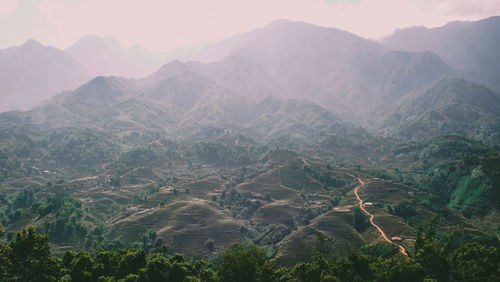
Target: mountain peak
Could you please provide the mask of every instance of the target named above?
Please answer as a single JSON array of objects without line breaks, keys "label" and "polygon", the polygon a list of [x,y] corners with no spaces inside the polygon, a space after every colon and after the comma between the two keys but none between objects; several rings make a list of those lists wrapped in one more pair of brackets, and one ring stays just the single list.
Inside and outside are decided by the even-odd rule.
[{"label": "mountain peak", "polygon": [[312,30],[322,30],[337,31],[341,31],[347,33],[348,32],[332,27],[328,27],[318,26],[313,24],[300,21],[294,21],[286,19],[276,19],[261,29],[266,30],[284,32],[292,32],[303,31],[301,32]]},{"label": "mountain peak", "polygon": [[155,72],[149,76],[143,79],[143,81],[147,84],[155,83],[160,81],[173,75],[179,74],[188,70],[189,70],[187,64],[182,62],[178,60],[173,60],[161,66],[156,72]]},{"label": "mountain peak", "polygon": [[29,39],[23,43],[20,47],[24,49],[33,49],[44,48],[45,46],[41,43],[40,42],[33,39]]},{"label": "mountain peak", "polygon": [[286,19],[277,19],[268,24],[268,26],[277,25],[285,25],[289,24],[298,23],[297,21],[293,21]]},{"label": "mountain peak", "polygon": [[121,49],[121,45],[117,39],[111,36],[102,37],[95,35],[86,35],[80,39],[67,49],[67,50],[71,51],[72,49],[79,48],[108,48],[112,50],[117,50]]}]

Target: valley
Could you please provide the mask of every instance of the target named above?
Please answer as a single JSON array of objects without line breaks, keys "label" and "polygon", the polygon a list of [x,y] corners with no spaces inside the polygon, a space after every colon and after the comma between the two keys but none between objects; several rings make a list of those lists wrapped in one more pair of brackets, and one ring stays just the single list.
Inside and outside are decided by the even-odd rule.
[{"label": "valley", "polygon": [[[346,279],[372,272],[382,282],[384,275],[373,270],[411,266],[405,273],[432,273],[425,277],[439,279],[440,271],[433,268],[442,263],[454,268],[464,249],[477,242],[480,256],[499,246],[500,214],[500,98],[496,70],[480,58],[445,53],[448,42],[421,47],[405,42],[412,33],[446,33],[453,23],[439,29],[398,31],[391,37],[377,43],[339,29],[280,19],[258,29],[234,36],[168,62],[151,72],[165,54],[123,48],[113,38],[85,37],[63,52],[32,41],[0,51],[0,101],[10,100],[0,107],[0,212],[2,244],[14,244],[35,231],[49,235],[45,247],[68,269],[77,267],[78,256],[85,256],[90,265],[106,255],[141,256],[141,268],[113,275],[125,280],[126,274],[136,275],[159,260],[188,269],[198,278],[208,268],[213,282],[216,270],[232,252],[251,252],[261,259],[259,274],[265,275],[264,260],[272,273],[288,279],[303,272],[300,268],[324,269]],[[39,76],[23,76],[26,85],[36,88],[36,92],[8,83],[14,65],[26,67],[21,59],[31,53],[43,67],[55,66],[39,84]],[[498,17],[463,24],[495,37],[500,27]],[[356,265],[356,260],[371,268],[358,275],[342,273],[340,265]],[[467,277],[463,268],[450,270],[446,277]],[[485,55],[497,59],[496,49],[484,48]],[[101,275],[94,266],[81,275]],[[19,94],[23,108],[10,103]],[[470,45],[457,39],[457,44]]]}]

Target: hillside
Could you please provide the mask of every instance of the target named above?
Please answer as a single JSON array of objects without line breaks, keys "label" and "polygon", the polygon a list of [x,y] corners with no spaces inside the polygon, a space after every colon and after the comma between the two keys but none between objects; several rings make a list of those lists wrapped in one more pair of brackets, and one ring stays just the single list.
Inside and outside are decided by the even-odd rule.
[{"label": "hillside", "polygon": [[443,58],[447,63],[460,70],[465,71],[464,78],[485,84],[497,92],[500,92],[499,75],[500,57],[497,51],[500,47],[500,17],[497,16],[477,21],[469,22],[453,22],[440,27],[430,29],[419,27],[398,30],[392,35],[386,38],[381,43],[392,48],[413,52],[431,51]]},{"label": "hillside", "polygon": [[192,61],[183,63],[177,61],[163,66],[157,73],[171,74],[176,72],[189,70],[210,78],[220,85],[257,102],[269,96],[281,99],[305,99],[313,101],[343,116],[343,118],[369,128],[373,118],[377,118],[377,113],[414,91],[424,88],[442,78],[457,75],[456,71],[431,52],[412,53],[392,51],[384,46],[338,29],[315,26],[307,23],[279,20],[259,29],[235,36],[207,47],[199,53],[186,59],[204,62],[200,63]]},{"label": "hillside", "polygon": [[38,105],[43,101],[63,91],[74,89],[90,78],[89,74],[78,61],[74,60],[71,56],[53,47],[46,46],[34,40],[28,40],[22,45],[0,50],[0,112],[11,110],[26,110]]},{"label": "hillside", "polygon": [[138,81],[115,77],[97,77],[73,91],[60,94],[44,105],[27,112],[14,114],[23,122],[17,123],[13,127],[29,127],[54,130],[66,127],[84,127],[119,138],[132,134],[142,135],[146,130],[152,136],[172,138],[176,140],[203,139],[208,137],[197,134],[207,128],[226,129],[248,135],[257,140],[278,144],[290,136],[294,137],[281,146],[298,148],[303,145],[310,146],[329,136],[337,136],[345,141],[343,145],[349,146],[349,142],[360,143],[358,137],[371,139],[367,132],[351,123],[345,121],[330,111],[310,101],[302,100],[268,98],[259,102],[254,102],[218,84],[211,79],[197,73],[189,71],[180,72],[169,75],[165,74],[166,67],[156,73],[142,80]]},{"label": "hillside", "polygon": [[[499,218],[500,95],[486,86],[465,78],[463,68],[428,50],[401,51],[341,30],[281,19],[266,26],[201,48],[195,61],[172,60],[153,71],[135,65],[127,50],[111,38],[86,37],[67,50],[93,73],[119,73],[124,76],[97,76],[44,97],[54,96],[35,106],[40,101],[29,97],[32,109],[0,113],[0,214],[1,244],[23,239],[15,233],[30,225],[49,235],[51,246],[66,271],[85,259],[88,266],[107,255],[141,257],[143,274],[156,261],[177,261],[188,274],[186,260],[204,259],[220,264],[227,250],[253,250],[270,259],[268,270],[298,273],[310,262],[346,269],[349,260],[362,261],[367,274],[376,272],[382,282],[387,277],[376,271],[392,269],[393,264],[411,267],[415,273],[441,273],[434,265],[446,265],[455,272],[464,241],[481,244],[481,257],[489,257],[489,247],[498,246]],[[35,67],[56,64],[61,84],[71,75],[75,60],[65,53],[30,41],[24,45],[0,51],[0,57],[32,58],[19,73],[30,76]],[[83,271],[86,276],[102,274],[97,268]],[[20,54],[24,49],[37,50],[33,55]],[[152,54],[136,55],[146,63]],[[0,255],[12,253],[12,248],[5,248]],[[445,277],[466,277],[456,272]],[[0,261],[0,274],[8,271]],[[92,262],[89,255],[84,250],[98,257]],[[112,275],[125,279],[124,272]],[[67,66],[59,65],[58,55]],[[342,271],[330,269],[337,276]]]},{"label": "hillside", "polygon": [[461,79],[444,79],[431,86],[422,93],[401,100],[391,109],[386,112],[379,127],[386,134],[410,140],[425,140],[439,135],[454,134],[476,138],[495,145],[500,141],[498,133],[500,126],[500,95],[481,85],[473,84]]}]

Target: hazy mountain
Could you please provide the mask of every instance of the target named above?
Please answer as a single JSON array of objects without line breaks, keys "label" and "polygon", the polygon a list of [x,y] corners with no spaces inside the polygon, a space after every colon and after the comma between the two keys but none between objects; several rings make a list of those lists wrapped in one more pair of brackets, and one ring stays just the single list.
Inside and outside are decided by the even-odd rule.
[{"label": "hazy mountain", "polygon": [[148,50],[140,46],[124,47],[113,37],[85,36],[68,48],[65,51],[78,61],[94,76],[102,75],[107,76],[111,75],[116,76],[120,76],[132,78],[137,78],[145,76],[151,73],[161,66],[165,61],[165,54],[158,52]]},{"label": "hazy mountain", "polygon": [[311,101],[290,99],[284,100],[280,100],[269,97],[256,104],[252,112],[255,117],[248,125],[260,138],[271,144],[278,146],[286,146],[298,148],[303,144],[315,144],[324,138],[328,135],[333,135],[346,140],[353,140],[357,138],[363,138],[369,134],[366,131],[342,119],[330,111],[318,105]]},{"label": "hazy mountain", "polygon": [[[195,59],[199,59],[203,62],[215,62],[226,65],[226,69],[232,68],[236,69],[236,64],[247,73],[263,73],[274,82],[270,92],[278,92],[281,97],[302,99],[311,97],[318,91],[317,86],[332,73],[339,71],[348,61],[350,52],[356,52],[359,58],[369,57],[373,54],[379,54],[383,48],[378,43],[361,38],[355,35],[338,29],[321,27],[299,22],[293,22],[285,20],[278,20],[262,28],[238,35],[208,47]],[[239,79],[239,85],[250,83],[244,83]],[[239,58],[229,60],[229,56]]]},{"label": "hazy mountain", "polygon": [[207,47],[192,57],[207,63],[189,62],[183,63],[177,62],[164,65],[159,72],[165,75],[187,70],[201,74],[212,79],[222,86],[255,101],[271,96],[283,99],[308,99],[320,104],[354,122],[367,126],[374,116],[411,92],[424,88],[442,78],[456,75],[456,71],[431,52],[421,52],[415,53],[391,51],[377,43],[335,28],[320,27],[309,24],[284,20],[278,20],[262,28],[238,35]]},{"label": "hazy mountain", "polygon": [[409,139],[421,140],[436,136],[447,134],[457,134],[482,140],[489,143],[498,143],[500,139],[500,95],[481,85],[470,83],[462,79],[449,78],[441,80],[424,91],[401,100],[390,110],[385,113],[380,126],[385,133]]},{"label": "hazy mountain", "polygon": [[[57,253],[63,253],[77,264],[84,250],[91,252],[139,246],[149,253],[183,253],[192,258],[217,258],[234,240],[266,247],[265,253],[283,265],[321,253],[339,255],[360,251],[354,259],[398,254],[398,249],[383,245],[377,229],[391,238],[401,237],[388,242],[412,253],[418,226],[439,214],[436,230],[452,230],[451,226],[461,224],[465,233],[459,237],[490,241],[484,232],[498,232],[497,185],[499,180],[500,96],[486,87],[458,78],[472,73],[458,70],[431,51],[407,51],[395,50],[337,29],[281,20],[262,28],[198,49],[196,55],[204,61],[170,61],[153,72],[148,62],[157,62],[153,53],[145,52],[134,57],[113,38],[86,37],[67,50],[93,73],[121,74],[128,77],[96,76],[78,87],[60,93],[31,110],[0,113],[0,218],[7,240],[23,227],[32,224],[49,235]],[[378,226],[376,230],[359,207],[364,205]],[[28,60],[23,73],[31,75],[37,65]],[[176,254],[170,261],[172,266],[188,265]],[[2,58],[19,50],[22,46],[1,51]],[[48,49],[29,41],[24,49]],[[44,66],[36,68],[35,76],[44,78]],[[48,48],[72,62],[73,56]],[[151,74],[139,79],[130,78],[142,72]],[[57,63],[37,53],[33,56]],[[18,55],[17,61],[30,57]],[[463,136],[479,139],[490,145]]]},{"label": "hazy mountain", "polygon": [[[176,140],[189,140],[204,139],[211,135],[209,128],[227,130],[278,146],[298,148],[307,144],[314,146],[326,138],[340,139],[338,145],[349,146],[355,143],[363,143],[359,139],[371,138],[365,130],[345,121],[327,109],[307,100],[281,99],[270,97],[258,103],[220,85],[210,78],[188,70],[175,72],[173,68],[182,69],[181,64],[174,62],[141,81],[132,80],[115,77],[97,77],[73,91],[60,94],[44,105],[15,117],[20,123],[14,127],[25,126],[36,129],[51,130],[59,128],[86,128],[107,134],[112,142],[118,141],[132,133],[141,135],[167,137]],[[5,126],[14,117],[5,117]]]},{"label": "hazy mountain", "polygon": [[491,17],[486,19],[473,22],[453,22],[441,27],[428,29],[424,27],[417,27],[398,30],[391,36],[383,40],[383,44],[396,49],[417,52],[428,50],[437,54],[449,64],[458,69],[466,72],[464,77],[486,84],[496,91],[500,91],[500,55],[498,51],[500,48],[500,17]]},{"label": "hazy mountain", "polygon": [[419,53],[398,52],[390,51],[364,61],[356,60],[344,65],[338,72],[332,73],[330,77],[323,82],[320,93],[315,100],[331,109],[346,116],[364,126],[371,127],[373,120],[377,118],[382,111],[414,91],[424,88],[442,78],[451,76],[456,72],[434,54],[429,52]]},{"label": "hazy mountain", "polygon": [[83,67],[69,55],[53,47],[45,46],[34,40],[28,40],[22,45],[0,50],[0,111],[13,110],[25,110],[33,107],[37,105],[42,101],[51,97],[60,92],[73,89],[90,78],[89,74],[85,71]]}]

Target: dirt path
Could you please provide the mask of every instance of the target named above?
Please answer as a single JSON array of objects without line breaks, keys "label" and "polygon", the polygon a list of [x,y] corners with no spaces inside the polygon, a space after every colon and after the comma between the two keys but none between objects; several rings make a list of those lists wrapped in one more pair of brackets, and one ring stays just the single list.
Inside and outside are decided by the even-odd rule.
[{"label": "dirt path", "polygon": [[360,197],[358,193],[359,188],[363,185],[365,184],[364,181],[359,178],[356,178],[360,184],[360,185],[355,188],[354,192],[359,202],[359,206],[362,210],[363,212],[369,216],[370,216],[370,222],[379,232],[384,240],[393,245],[397,246],[402,254],[406,256],[408,255],[404,247],[403,246],[393,242],[393,241],[389,239],[385,233],[378,225],[374,223],[374,215],[369,212],[365,209],[363,205],[363,201]]},{"label": "dirt path", "polygon": [[[354,192],[356,197],[359,202],[359,206],[363,212],[369,216],[370,216],[370,221],[371,225],[375,227],[379,232],[380,233],[382,238],[390,244],[391,244],[398,247],[400,251],[403,255],[408,256],[408,255],[405,248],[401,245],[396,243],[389,239],[385,232],[381,229],[381,227],[374,223],[374,215],[366,210],[364,207],[363,202],[358,193],[360,187],[366,184],[363,180],[356,176],[351,174],[338,172],[333,172],[337,174],[349,176],[356,179],[360,184],[355,188]],[[303,157],[302,160],[304,164],[309,166],[309,162],[307,162]]]},{"label": "dirt path", "polygon": [[63,184],[71,184],[71,183],[87,181],[92,180],[97,180],[99,176],[87,176],[89,177],[78,178],[80,179],[75,179],[62,183]]}]

